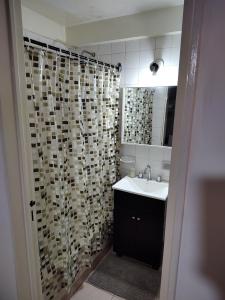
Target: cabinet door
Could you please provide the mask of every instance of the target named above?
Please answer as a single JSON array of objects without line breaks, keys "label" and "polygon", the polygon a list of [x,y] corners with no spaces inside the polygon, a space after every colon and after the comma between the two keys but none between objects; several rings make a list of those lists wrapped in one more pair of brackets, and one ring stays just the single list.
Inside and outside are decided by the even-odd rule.
[{"label": "cabinet door", "polygon": [[115,223],[114,228],[114,251],[115,251],[120,255],[124,255],[122,254],[133,256],[135,255],[136,247],[135,248],[136,242],[135,243],[137,228],[137,223],[136,219],[135,214],[136,213],[131,210],[125,211],[120,209],[119,211],[115,209],[114,214]]},{"label": "cabinet door", "polygon": [[151,264],[154,268],[158,268],[160,266],[161,262],[163,246],[163,226],[164,222],[162,212],[158,213],[156,209],[156,211],[152,211],[140,212],[137,216],[137,229],[136,233],[137,237],[135,241],[137,250],[137,258]]},{"label": "cabinet door", "polygon": [[149,264],[158,269],[161,263],[163,248],[164,218],[165,206],[165,202],[160,200],[152,199],[119,191],[115,191],[115,198],[114,221],[114,251],[121,255],[127,255],[143,261]]}]

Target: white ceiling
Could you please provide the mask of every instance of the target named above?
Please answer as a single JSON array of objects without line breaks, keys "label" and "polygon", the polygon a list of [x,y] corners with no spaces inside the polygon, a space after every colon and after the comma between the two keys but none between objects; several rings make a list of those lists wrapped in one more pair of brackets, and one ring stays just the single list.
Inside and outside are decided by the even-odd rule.
[{"label": "white ceiling", "polygon": [[22,4],[27,7],[65,26],[69,26],[92,22],[101,20],[130,15],[150,10],[179,5],[183,5],[183,0],[22,0]]}]

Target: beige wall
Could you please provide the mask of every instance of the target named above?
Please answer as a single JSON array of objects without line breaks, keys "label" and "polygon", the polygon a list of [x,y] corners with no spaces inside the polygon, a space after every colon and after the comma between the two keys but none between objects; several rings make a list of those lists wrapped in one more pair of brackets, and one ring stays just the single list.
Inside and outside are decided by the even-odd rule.
[{"label": "beige wall", "polygon": [[[0,9],[1,13],[0,24],[0,37],[1,41],[0,52],[0,78],[2,78],[0,82],[0,189],[1,193],[0,198],[0,271],[0,298],[3,300],[13,299],[17,299],[16,274],[15,258],[13,237],[11,219],[11,214],[9,205],[10,201],[10,196],[9,189],[7,181],[8,177],[6,169],[6,161],[4,139],[4,131],[2,119],[3,109],[3,100],[7,101],[8,96],[11,96],[7,88],[7,80],[10,79],[7,75],[9,75],[7,71],[5,72],[5,68],[9,69],[10,67],[7,60],[6,51],[8,51],[7,45],[8,31],[7,24],[8,20],[7,9],[6,1],[0,1]],[[3,78],[6,78],[6,82],[3,81]]]},{"label": "beige wall", "polygon": [[184,215],[180,256],[176,296],[176,300],[187,300],[191,299],[206,300],[220,300],[225,299],[225,186],[225,88],[224,80],[225,58],[225,20],[224,16],[225,6],[225,2],[217,0],[216,1],[206,0],[202,26],[202,31],[199,48],[199,56],[197,80],[197,86],[195,96],[196,105],[194,111],[192,137],[190,152],[189,167],[187,176],[186,199]]},{"label": "beige wall", "polygon": [[179,32],[181,31],[182,22],[183,6],[177,6],[179,7],[166,8],[142,13],[129,16],[126,16],[112,19],[69,27],[66,28],[66,38],[68,43],[80,46],[92,43],[99,43],[105,41],[112,41],[131,38],[154,36],[164,35],[165,34]]},{"label": "beige wall", "polygon": [[[10,222],[11,218],[9,206],[9,193],[7,183],[7,175],[5,167],[5,154],[3,151],[3,140],[1,124],[0,125],[0,189],[1,193],[0,200],[0,239],[1,243],[0,250],[0,268],[1,272],[0,277],[0,299],[5,300],[11,299],[16,300],[17,298],[16,276],[15,265],[14,259],[15,259],[14,253],[13,238],[11,224]],[[2,10],[2,4],[0,4],[1,12]]]},{"label": "beige wall", "polygon": [[171,7],[132,15],[84,24],[68,27],[66,27],[22,5],[22,9],[23,29],[54,40],[59,40],[70,45],[80,46],[88,44],[105,42],[144,37],[156,36],[173,33],[181,33],[183,6]]},{"label": "beige wall", "polygon": [[24,198],[22,183],[22,171],[20,167],[19,150],[19,130],[17,104],[17,100],[19,101],[19,93],[17,89],[20,80],[16,73],[20,64],[16,59],[16,35],[21,41],[22,33],[20,7],[20,0],[14,0],[8,1],[4,0],[0,2],[1,19],[0,20],[0,38],[1,42],[0,49],[0,142],[0,238],[0,300],[14,300],[19,299],[24,300],[28,300],[32,299],[31,295],[30,274],[27,251],[23,200],[29,201],[28,198]]},{"label": "beige wall", "polygon": [[22,6],[22,15],[23,27],[24,29],[40,35],[54,40],[58,40],[64,42],[65,42],[66,38],[65,33],[65,27],[53,21],[26,7]]}]

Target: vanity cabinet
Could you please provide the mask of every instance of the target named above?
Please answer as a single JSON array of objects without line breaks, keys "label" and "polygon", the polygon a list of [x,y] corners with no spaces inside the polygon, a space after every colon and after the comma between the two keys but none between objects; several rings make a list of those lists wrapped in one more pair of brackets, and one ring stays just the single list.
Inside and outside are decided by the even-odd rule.
[{"label": "vanity cabinet", "polygon": [[117,190],[114,190],[114,250],[119,256],[126,255],[138,259],[151,265],[153,268],[158,269],[161,265],[163,249],[164,229],[164,220],[166,204],[166,201],[146,197]]}]

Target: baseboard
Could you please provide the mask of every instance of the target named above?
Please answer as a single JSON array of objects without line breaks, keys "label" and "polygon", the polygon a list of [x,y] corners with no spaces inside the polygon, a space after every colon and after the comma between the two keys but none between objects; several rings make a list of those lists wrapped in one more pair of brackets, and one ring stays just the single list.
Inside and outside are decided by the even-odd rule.
[{"label": "baseboard", "polygon": [[90,274],[97,266],[101,261],[107,254],[110,250],[112,246],[112,242],[111,241],[107,243],[101,252],[97,254],[93,261],[92,266],[81,273],[76,280],[73,285],[71,289],[69,294],[67,293],[63,295],[60,299],[63,300],[70,300],[70,299],[77,291],[82,285],[86,280]]}]

